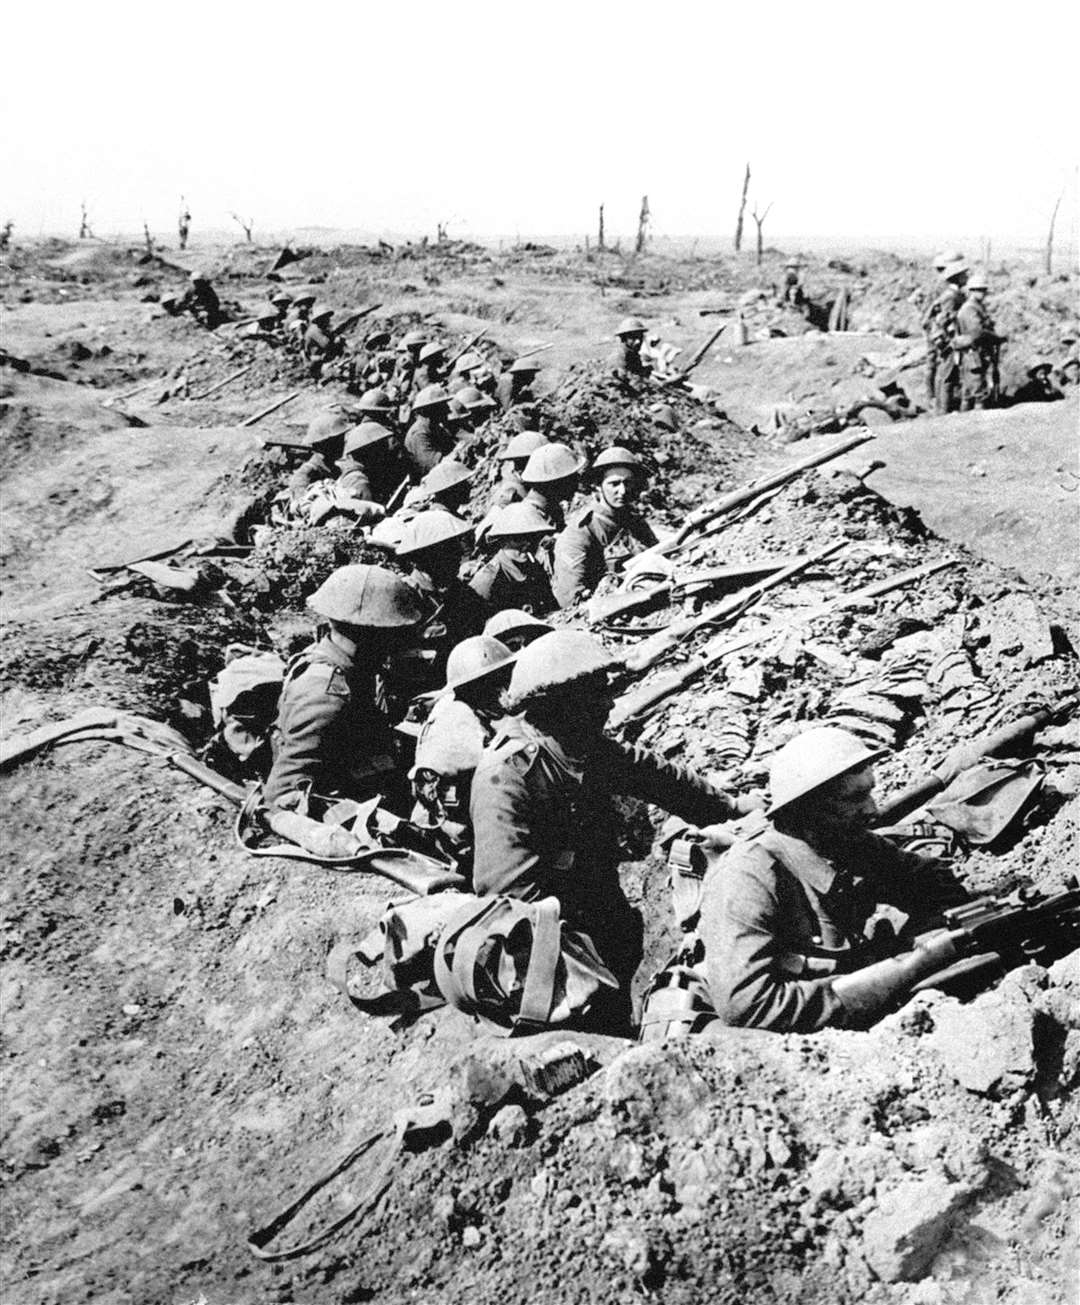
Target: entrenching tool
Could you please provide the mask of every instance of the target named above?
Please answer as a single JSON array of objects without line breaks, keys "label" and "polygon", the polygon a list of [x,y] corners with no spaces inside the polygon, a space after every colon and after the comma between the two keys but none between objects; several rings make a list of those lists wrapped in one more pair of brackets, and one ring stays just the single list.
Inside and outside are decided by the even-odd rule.
[{"label": "entrenching tool", "polygon": [[699,655],[677,670],[659,675],[650,683],[619,698],[608,722],[614,729],[630,720],[647,714],[673,693],[683,688],[726,657],[745,648],[796,628],[818,618],[913,584],[949,566],[956,564],[956,558],[924,565],[867,585],[850,593],[811,607],[802,612],[743,633],[711,641]]},{"label": "entrenching tool", "polygon": [[1035,733],[1058,720],[1073,713],[1080,704],[1080,695],[1073,694],[1040,711],[1029,714],[984,736],[964,743],[953,749],[940,765],[879,806],[877,825],[888,825],[896,823],[947,787],[955,777],[984,758],[996,755],[1024,743]]},{"label": "entrenching tool", "polygon": [[691,536],[719,517],[731,512],[761,495],[794,479],[805,471],[816,467],[834,459],[875,438],[874,432],[864,430],[825,450],[821,450],[787,467],[705,505],[689,515],[680,528],[671,536],[645,550],[645,554],[670,555]]},{"label": "entrenching tool", "polygon": [[792,560],[779,558],[706,569],[653,585],[627,589],[592,599],[588,606],[588,620],[595,625],[631,613],[649,609],[668,601],[676,591],[685,594],[697,590],[721,585],[726,581],[735,581],[780,570]]},{"label": "entrenching tool", "polygon": [[702,361],[715,342],[726,329],[729,324],[725,322],[695,351],[684,368],[676,375],[659,381],[658,383],[661,388],[669,387],[684,382]]},{"label": "entrenching tool", "polygon": [[623,662],[627,669],[641,674],[655,665],[675,648],[681,646],[691,634],[710,625],[733,622],[768,591],[815,565],[833,556],[844,547],[844,541],[838,541],[813,554],[797,558],[772,575],[754,585],[744,588],[706,611],[676,622],[652,635],[628,653]]}]

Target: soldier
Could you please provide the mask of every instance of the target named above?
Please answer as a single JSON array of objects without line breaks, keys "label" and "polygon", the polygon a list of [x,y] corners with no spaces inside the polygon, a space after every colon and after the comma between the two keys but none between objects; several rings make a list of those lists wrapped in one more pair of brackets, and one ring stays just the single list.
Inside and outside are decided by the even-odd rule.
[{"label": "soldier", "polygon": [[364,419],[381,425],[391,431],[397,431],[397,408],[386,391],[379,386],[367,390],[362,394],[356,406],[358,412],[362,414]]},{"label": "soldier", "polygon": [[404,446],[410,477],[415,484],[445,456],[454,450],[456,442],[447,425],[449,397],[441,386],[434,385],[423,388],[411,403],[414,416],[405,437]]},{"label": "soldier", "polygon": [[308,322],[301,338],[301,348],[305,357],[312,365],[312,374],[318,375],[323,365],[341,352],[341,343],[334,336],[331,325],[333,317],[333,310],[325,306],[315,306],[311,312]]},{"label": "soldier", "polygon": [[426,508],[438,508],[450,513],[457,514],[468,504],[472,471],[467,465],[453,458],[444,458],[431,469],[415,487],[406,494],[403,507],[418,510]]},{"label": "soldier", "polygon": [[293,301],[293,297],[288,291],[281,288],[273,289],[268,298],[268,302],[275,308],[276,318],[275,325],[282,328],[285,324],[287,315]]},{"label": "soldier", "polygon": [[484,540],[496,550],[470,580],[471,587],[487,605],[489,610],[512,608],[540,614],[553,610],[555,603],[548,570],[537,554],[544,540],[550,537],[550,524],[533,503],[521,501],[497,510],[492,516]]},{"label": "soldier", "polygon": [[663,762],[640,747],[620,744],[604,736],[603,727],[614,702],[608,680],[616,664],[594,638],[580,631],[558,630],[537,639],[517,655],[504,705],[513,715],[502,722],[482,755],[473,780],[470,810],[475,840],[474,889],[481,896],[500,894],[531,900],[555,895],[569,927],[585,930],[622,985],[618,1009],[605,1012],[619,1032],[629,1025],[629,983],[641,957],[641,917],[628,903],[619,881],[617,823],[610,799],[614,793],[636,796],[701,826],[728,819],[747,808],[744,800],[731,798],[684,769]]},{"label": "soldier", "polygon": [[504,414],[512,414],[514,422],[520,430],[528,429],[534,422],[536,402],[532,387],[541,366],[534,358],[516,358],[498,379],[495,388],[495,398]]},{"label": "soldier", "polygon": [[525,502],[533,504],[548,522],[553,534],[561,531],[565,525],[564,503],[569,502],[577,491],[580,474],[586,464],[566,444],[549,442],[541,445],[530,455],[521,474],[521,479],[526,488]]},{"label": "soldier", "polygon": [[498,612],[489,619],[484,627],[483,633],[499,640],[512,652],[518,652],[544,634],[551,633],[554,627],[529,613],[518,609],[505,609]]},{"label": "soldier", "polygon": [[461,424],[463,429],[471,434],[480,428],[498,406],[496,402],[473,385],[468,385],[455,392],[453,399],[464,408],[465,419]]},{"label": "soldier", "polygon": [[308,605],[327,623],[315,643],[292,659],[286,670],[276,729],[274,761],[265,788],[265,801],[269,807],[296,809],[304,804],[309,791],[326,798],[346,797],[361,800],[394,791],[395,770],[389,719],[376,707],[376,677],[387,656],[414,630],[421,616],[419,598],[404,580],[382,567],[356,565],[339,568],[308,600]]},{"label": "soldier", "polygon": [[431,509],[419,513],[406,524],[395,550],[399,559],[415,568],[407,579],[419,595],[423,615],[418,663],[412,666],[415,693],[430,690],[443,682],[448,652],[464,638],[480,633],[487,614],[479,597],[458,577],[471,531],[470,524],[443,510]]},{"label": "soldier", "polygon": [[335,478],[337,473],[335,463],[342,456],[345,435],[352,428],[352,423],[340,405],[332,405],[310,421],[305,438],[305,445],[312,450],[311,455],[293,474],[288,483],[288,492],[293,499],[298,499],[313,484],[320,480]]},{"label": "soldier", "polygon": [[989,284],[985,273],[976,271],[967,282],[967,297],[956,316],[956,333],[953,344],[959,355],[961,379],[961,411],[991,406],[997,401],[999,348],[1006,338],[994,332],[994,323],[985,302]]},{"label": "soldier", "polygon": [[593,501],[580,510],[556,539],[554,549],[553,591],[559,606],[565,608],[591,593],[605,575],[622,567],[629,558],[656,543],[656,535],[634,506],[644,484],[644,465],[638,457],[623,447],[616,446],[603,451],[594,462],[591,473],[598,486]]},{"label": "soldier", "polygon": [[275,329],[279,320],[278,309],[270,302],[263,305],[259,305],[255,310],[253,319],[246,324],[241,333],[247,338],[254,339],[261,339],[271,342],[275,342]]},{"label": "soldier", "polygon": [[634,391],[642,389],[651,377],[651,370],[641,355],[646,329],[644,323],[636,317],[628,317],[621,322],[615,332],[618,342],[618,347],[613,361],[612,376],[625,387]]},{"label": "soldier", "polygon": [[806,303],[806,297],[801,282],[801,262],[796,256],[786,260],[784,266],[784,278],[780,298],[781,303],[790,305],[801,311]]},{"label": "soldier", "polygon": [[357,497],[385,505],[401,483],[404,473],[392,433],[387,428],[372,421],[365,421],[348,430],[344,438],[343,454],[337,463],[339,477],[350,476],[351,492]]},{"label": "soldier", "polygon": [[222,310],[219,298],[212,285],[209,276],[203,271],[196,271],[191,274],[191,288],[189,296],[189,305],[193,315],[209,329],[213,330],[228,318]]},{"label": "soldier", "polygon": [[1027,381],[1015,391],[1012,397],[1012,403],[1047,402],[1059,400],[1065,397],[1061,390],[1056,387],[1052,379],[1053,367],[1051,362],[1040,358],[1027,369]]},{"label": "soldier", "polygon": [[416,369],[413,376],[413,385],[417,388],[423,388],[430,385],[441,385],[445,378],[445,347],[436,341],[424,345],[419,351]]},{"label": "soldier", "polygon": [[412,389],[414,375],[419,365],[419,352],[430,340],[426,332],[415,327],[403,335],[398,344],[398,360],[395,366],[395,378],[404,396]]},{"label": "soldier", "polygon": [[285,332],[288,339],[300,350],[304,335],[307,329],[310,313],[316,302],[316,292],[302,287],[293,294],[292,301],[288,309],[285,324]]},{"label": "soldier", "polygon": [[770,770],[771,807],[765,828],[718,856],[704,880],[700,929],[711,996],[721,1019],[728,1024],[799,1033],[864,1024],[870,1012],[859,978],[860,968],[882,957],[864,931],[878,904],[887,903],[921,916],[959,901],[963,895],[942,862],[902,851],[868,830],[877,813],[872,796],[874,763],[886,753],[868,749],[856,736],[836,727],[815,727],[795,737],[775,754]]},{"label": "soldier", "polygon": [[941,414],[955,408],[955,369],[953,363],[953,339],[956,333],[956,318],[964,299],[963,288],[969,273],[966,263],[961,259],[944,264],[940,274],[942,285],[922,317],[922,324],[927,340],[927,387],[929,400]]}]

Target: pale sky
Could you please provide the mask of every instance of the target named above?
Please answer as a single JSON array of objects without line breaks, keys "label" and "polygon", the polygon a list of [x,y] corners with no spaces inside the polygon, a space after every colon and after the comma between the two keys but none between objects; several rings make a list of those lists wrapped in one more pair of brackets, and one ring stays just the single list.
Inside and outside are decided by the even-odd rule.
[{"label": "pale sky", "polygon": [[228,228],[231,210],[255,218],[256,236],[310,225],[431,236],[442,219],[453,236],[593,234],[598,203],[605,202],[610,236],[633,234],[640,195],[649,193],[655,234],[730,237],[744,163],[753,164],[752,199],[774,204],[766,236],[906,237],[913,241],[1041,245],[1055,197],[1067,188],[1058,228],[1063,245],[1076,221],[1078,4],[1035,0],[1009,7],[970,0],[729,4],[662,0],[546,0],[520,5],[482,0],[276,4],[244,0],[31,4],[9,1],[3,28],[5,55],[0,97],[0,218],[13,217],[17,235],[74,234],[83,197],[98,235],[150,229],[170,240],[183,193],[199,230]]}]

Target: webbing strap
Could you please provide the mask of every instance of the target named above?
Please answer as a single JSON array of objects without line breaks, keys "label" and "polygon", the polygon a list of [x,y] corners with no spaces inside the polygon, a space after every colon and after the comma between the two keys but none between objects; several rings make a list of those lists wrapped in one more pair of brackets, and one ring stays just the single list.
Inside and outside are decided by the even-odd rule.
[{"label": "webbing strap", "polygon": [[370,997],[359,997],[350,990],[348,980],[350,965],[354,957],[361,955],[360,944],[355,940],[345,940],[335,945],[327,956],[326,969],[327,977],[355,1008],[363,1013],[378,1016],[389,1016],[421,1013],[445,1005],[444,999],[436,995],[425,994],[411,988],[389,990]]},{"label": "webbing strap", "polygon": [[[437,987],[451,1004],[470,1013],[474,1010],[476,998],[474,979],[475,967],[480,949],[489,936],[486,923],[490,916],[504,908],[502,899],[495,897],[474,904],[467,909],[466,917],[459,925],[453,922],[436,948],[434,970]],[[453,962],[448,966],[445,958],[446,944],[453,941]]]},{"label": "webbing strap", "polygon": [[533,929],[533,940],[519,1013],[515,1023],[547,1024],[553,1005],[555,981],[561,950],[561,924],[559,916],[560,904],[556,898],[547,898],[537,903]]}]

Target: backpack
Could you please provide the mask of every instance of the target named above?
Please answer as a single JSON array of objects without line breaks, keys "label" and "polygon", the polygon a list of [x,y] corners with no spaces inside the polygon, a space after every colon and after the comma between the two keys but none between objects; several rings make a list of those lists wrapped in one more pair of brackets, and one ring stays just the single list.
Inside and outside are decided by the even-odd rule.
[{"label": "backpack", "polygon": [[224,749],[242,763],[257,762],[255,754],[268,749],[271,731],[275,721],[286,668],[282,659],[272,652],[260,651],[241,644],[228,645],[225,654],[226,664],[208,686],[212,717],[215,729],[207,749]]},{"label": "backpack", "polygon": [[[347,941],[336,946],[328,959],[327,974],[358,1010],[371,1014],[398,1016],[398,1023],[446,1003],[478,1019],[489,1031],[505,1037],[563,1024],[586,1011],[600,987],[618,988],[618,982],[603,964],[587,934],[564,927],[556,897],[532,903],[505,896],[482,897],[449,891],[390,905],[375,929],[358,945]],[[382,991],[373,997],[359,997],[350,990],[347,967],[353,957],[381,969]]]}]

